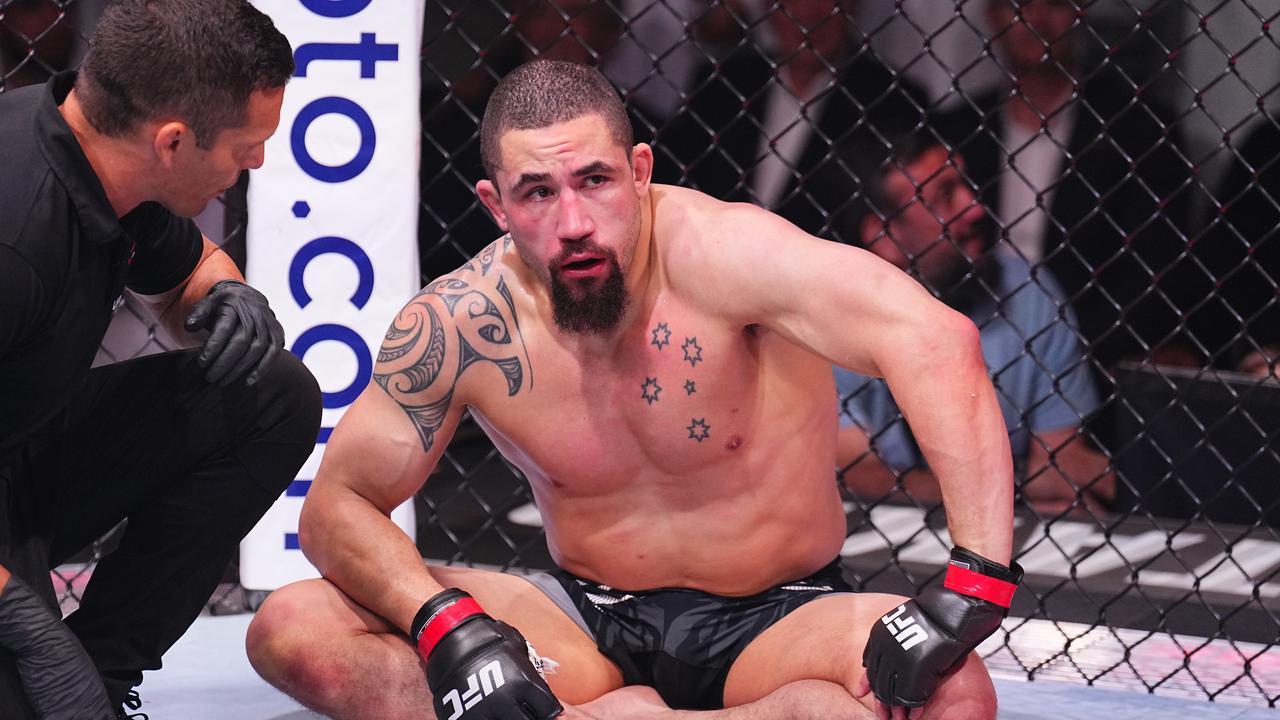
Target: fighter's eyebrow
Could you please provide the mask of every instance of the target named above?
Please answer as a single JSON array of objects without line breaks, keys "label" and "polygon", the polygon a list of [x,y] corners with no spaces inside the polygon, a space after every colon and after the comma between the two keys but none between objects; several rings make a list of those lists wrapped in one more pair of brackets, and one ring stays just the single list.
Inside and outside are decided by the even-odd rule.
[{"label": "fighter's eyebrow", "polygon": [[600,174],[610,174],[614,172],[613,166],[601,160],[596,160],[574,171],[573,177],[583,177]]},{"label": "fighter's eyebrow", "polygon": [[550,179],[550,173],[539,173],[525,172],[520,175],[516,183],[510,187],[512,194],[518,193],[521,189],[528,185],[539,183],[546,182]]}]

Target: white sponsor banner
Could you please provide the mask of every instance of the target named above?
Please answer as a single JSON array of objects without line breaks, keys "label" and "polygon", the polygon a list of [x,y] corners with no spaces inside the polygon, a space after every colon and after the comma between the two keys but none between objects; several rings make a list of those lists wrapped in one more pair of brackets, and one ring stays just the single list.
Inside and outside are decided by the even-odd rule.
[{"label": "white sponsor banner", "polygon": [[[330,430],[371,379],[374,358],[392,317],[420,287],[417,254],[418,163],[420,136],[418,99],[423,0],[257,0],[256,5],[271,17],[293,46],[297,71],[286,91],[279,129],[266,146],[266,165],[251,174],[248,196],[247,260],[250,283],[266,294],[289,339],[289,347],[315,373],[324,395],[323,427],[315,449],[295,481],[241,544],[240,579],[245,588],[265,590],[318,575],[298,548],[298,516],[307,490],[318,468]],[[395,510],[391,518],[412,537],[414,520],[411,502]]]}]

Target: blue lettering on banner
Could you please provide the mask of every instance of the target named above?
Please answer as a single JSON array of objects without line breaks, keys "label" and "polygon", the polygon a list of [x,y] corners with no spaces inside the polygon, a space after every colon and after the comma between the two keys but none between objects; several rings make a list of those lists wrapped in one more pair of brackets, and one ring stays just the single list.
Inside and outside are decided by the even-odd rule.
[{"label": "blue lettering on banner", "polygon": [[304,277],[307,266],[315,259],[323,255],[335,254],[347,258],[356,267],[358,274],[358,282],[356,290],[350,298],[351,304],[362,310],[370,299],[374,283],[374,268],[368,255],[359,245],[345,238],[334,236],[325,236],[310,241],[297,251],[291,262],[289,272],[289,283],[292,296],[300,308],[305,308],[313,300],[305,286]]},{"label": "blue lettering on banner", "polygon": [[[301,169],[314,179],[329,183],[342,183],[355,178],[367,168],[372,159],[376,143],[376,132],[371,119],[365,110],[350,99],[332,96],[317,99],[306,105],[295,118],[290,137],[292,152]],[[315,160],[310,154],[306,146],[306,133],[312,122],[319,118],[331,114],[342,115],[352,120],[359,130],[360,142],[357,151],[351,161],[335,166],[326,165]]]},{"label": "blue lettering on banner", "polygon": [[295,52],[295,77],[306,77],[308,65],[313,61],[326,60],[337,60],[358,61],[360,65],[360,78],[370,79],[375,77],[377,61],[398,61],[398,45],[391,43],[378,44],[374,33],[361,33],[360,43],[309,43],[301,45]]},{"label": "blue lettering on banner", "polygon": [[334,324],[322,324],[310,328],[302,333],[295,342],[291,350],[299,359],[305,359],[305,354],[316,344],[326,341],[336,341],[347,345],[356,357],[358,366],[355,378],[346,388],[336,392],[322,391],[322,403],[324,408],[331,409],[345,407],[353,402],[367,385],[372,376],[373,363],[370,351],[363,339],[357,332],[345,326]]},{"label": "blue lettering on banner", "polygon": [[370,4],[373,0],[300,0],[301,4],[312,12],[323,17],[336,18],[350,17],[360,12]]},{"label": "blue lettering on banner", "polygon": [[[299,167],[312,179],[329,184],[345,183],[359,177],[372,162],[377,143],[375,126],[368,112],[356,102],[346,97],[328,96],[308,102],[293,119],[289,137],[292,153]],[[375,268],[367,252],[354,240],[327,234],[307,242],[296,251],[290,263],[288,280],[293,300],[299,308],[307,308],[313,299],[305,284],[305,270],[319,256],[334,254],[345,258],[356,268],[358,283],[348,302],[362,310],[370,300],[375,283]],[[359,32],[359,43],[307,42],[297,45],[295,52],[296,78],[306,78],[313,62],[353,62],[359,64],[359,77],[363,80],[376,79],[379,62],[399,62],[399,44],[379,43],[374,32]],[[328,409],[342,408],[351,404],[369,383],[373,369],[372,352],[358,332],[343,325],[328,323],[314,326],[299,335],[291,350],[302,360],[310,348],[321,342],[334,341],[349,346],[357,361],[357,374],[348,386],[336,392],[322,392],[323,406]],[[359,130],[359,142],[353,157],[345,163],[331,166],[317,161],[307,148],[307,132],[314,121],[327,115],[341,115],[351,120]],[[298,0],[311,13],[326,18],[347,18],[357,15],[371,4],[372,0]],[[294,480],[286,491],[286,497],[304,498],[312,480]],[[314,222],[316,218],[307,202],[298,201],[292,208],[294,217]],[[286,532],[283,537],[285,550],[300,550],[297,532]],[[332,427],[322,427],[317,438],[317,444],[327,444]]]}]

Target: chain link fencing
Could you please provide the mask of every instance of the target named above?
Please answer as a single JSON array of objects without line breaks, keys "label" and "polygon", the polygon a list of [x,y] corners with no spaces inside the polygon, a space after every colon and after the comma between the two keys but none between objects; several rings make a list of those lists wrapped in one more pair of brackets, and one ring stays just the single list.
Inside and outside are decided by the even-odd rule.
[{"label": "chain link fencing", "polygon": [[[478,125],[488,93],[504,73],[534,56],[572,59],[599,65],[622,92],[638,138],[655,147],[657,179],[770,208],[817,237],[860,246],[902,266],[977,325],[1010,432],[1017,473],[1016,558],[1028,573],[1004,629],[979,649],[995,671],[1274,706],[1280,696],[1280,580],[1280,441],[1280,387],[1274,364],[1280,349],[1280,242],[1271,236],[1280,222],[1280,128],[1273,117],[1280,53],[1273,31],[1280,0],[781,0],[608,0],[427,0],[423,55],[420,251],[424,282],[459,266],[498,234],[472,190],[480,175]],[[937,484],[880,380],[839,374],[840,456],[833,476],[846,500],[849,535],[842,552],[847,574],[862,589],[912,594],[940,578],[949,545]],[[418,499],[419,546],[427,558],[520,571],[550,566],[540,519],[521,475],[468,420]],[[0,90],[32,82],[77,63],[98,5],[85,1],[0,0]],[[131,302],[120,313],[100,357],[114,361],[169,346]],[[232,192],[201,224],[236,255],[246,218],[242,195]],[[64,569],[67,598],[74,602],[79,574],[101,554],[97,545],[78,566]],[[229,577],[221,607],[244,605]]]}]

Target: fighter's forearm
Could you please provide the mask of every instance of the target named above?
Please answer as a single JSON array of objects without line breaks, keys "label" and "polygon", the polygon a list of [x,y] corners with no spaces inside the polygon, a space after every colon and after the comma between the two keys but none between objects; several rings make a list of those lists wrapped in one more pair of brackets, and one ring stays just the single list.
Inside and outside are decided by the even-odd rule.
[{"label": "fighter's forearm", "polygon": [[371,502],[348,489],[317,483],[309,493],[299,521],[300,544],[308,559],[319,569],[323,576],[358,603],[407,632],[414,616],[425,600],[442,591],[443,587],[432,578],[412,540]]},{"label": "fighter's forearm", "polygon": [[922,332],[917,346],[885,376],[941,489],[953,542],[998,563],[1008,564],[1012,549],[1013,468],[1008,436],[1003,416],[983,360],[976,329],[966,320],[948,325],[935,325]]}]

